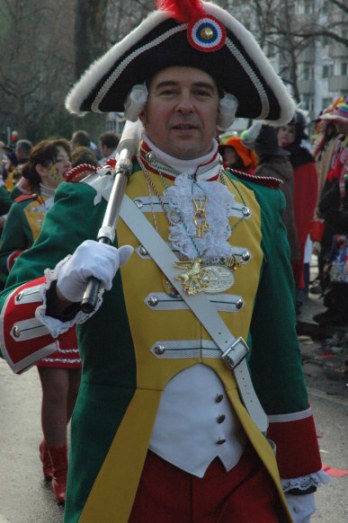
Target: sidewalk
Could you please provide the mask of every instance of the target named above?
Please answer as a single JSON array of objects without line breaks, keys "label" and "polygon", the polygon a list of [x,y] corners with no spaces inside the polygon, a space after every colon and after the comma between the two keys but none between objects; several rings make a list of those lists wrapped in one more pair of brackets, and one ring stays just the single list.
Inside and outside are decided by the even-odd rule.
[{"label": "sidewalk", "polygon": [[[302,356],[303,366],[307,386],[320,390],[326,395],[337,396],[341,396],[348,399],[348,325],[338,327],[336,326],[321,326],[313,320],[313,316],[326,311],[326,307],[323,304],[323,299],[321,295],[309,293],[300,313],[297,318],[297,329],[301,352]],[[314,261],[311,267],[311,281],[314,280],[317,274],[317,268]]]}]

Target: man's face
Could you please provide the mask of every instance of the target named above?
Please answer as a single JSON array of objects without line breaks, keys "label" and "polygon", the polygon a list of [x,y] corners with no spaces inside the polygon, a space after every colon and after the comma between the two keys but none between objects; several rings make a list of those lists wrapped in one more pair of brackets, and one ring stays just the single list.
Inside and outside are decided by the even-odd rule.
[{"label": "man's face", "polygon": [[212,141],[216,133],[219,99],[216,85],[211,76],[199,69],[189,67],[173,66],[162,70],[154,76],[150,86],[148,100],[144,112],[140,117],[151,141],[164,152],[179,159],[189,160],[206,154],[212,149]]}]

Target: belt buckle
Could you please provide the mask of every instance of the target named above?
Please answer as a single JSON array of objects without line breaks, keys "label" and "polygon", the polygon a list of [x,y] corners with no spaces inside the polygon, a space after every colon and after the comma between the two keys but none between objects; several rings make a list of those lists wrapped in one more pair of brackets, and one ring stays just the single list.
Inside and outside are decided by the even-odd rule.
[{"label": "belt buckle", "polygon": [[222,355],[222,358],[227,366],[233,371],[243,360],[247,356],[249,349],[247,344],[241,336],[235,340],[233,344],[224,351]]}]

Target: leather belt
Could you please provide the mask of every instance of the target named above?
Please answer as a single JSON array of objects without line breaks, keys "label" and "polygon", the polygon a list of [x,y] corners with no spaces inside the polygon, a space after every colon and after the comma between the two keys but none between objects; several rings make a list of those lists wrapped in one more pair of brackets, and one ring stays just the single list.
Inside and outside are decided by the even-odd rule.
[{"label": "leather belt", "polygon": [[177,257],[130,198],[124,194],[119,215],[145,248],[149,254],[202,324],[222,352],[221,356],[225,363],[233,372],[239,391],[242,400],[251,417],[261,432],[265,433],[268,426],[268,420],[254,389],[245,357],[250,350],[242,337],[236,339],[231,333],[217,311],[215,306],[210,302],[204,294],[187,295],[176,279],[181,271],[176,265]]}]

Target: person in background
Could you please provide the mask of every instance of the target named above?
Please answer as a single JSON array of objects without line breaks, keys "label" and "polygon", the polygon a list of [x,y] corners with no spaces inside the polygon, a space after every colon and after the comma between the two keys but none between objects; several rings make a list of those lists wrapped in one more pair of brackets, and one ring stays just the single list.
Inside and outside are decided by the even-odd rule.
[{"label": "person in background", "polygon": [[310,288],[310,292],[316,294],[321,294],[323,289],[323,272],[324,264],[328,251],[331,247],[332,235],[328,227],[325,232],[325,221],[321,218],[318,206],[328,173],[332,167],[332,162],[340,144],[340,135],[337,124],[333,121],[321,118],[323,115],[328,114],[337,106],[334,105],[326,110],[318,117],[316,128],[317,130],[316,134],[317,138],[314,150],[314,155],[318,176],[318,198],[313,220],[311,235],[313,242],[313,250],[316,254],[318,259],[318,275]]},{"label": "person in background", "polygon": [[15,167],[10,170],[8,175],[5,181],[5,185],[10,194],[17,184],[20,187],[22,180],[22,169],[25,163],[28,161],[33,145],[31,141],[24,139],[17,141],[15,151],[16,163]]},{"label": "person in background", "polygon": [[3,174],[6,176],[7,174],[7,168],[8,162],[7,151],[9,148],[0,140],[0,236],[5,222],[6,216],[13,202],[9,193],[5,186]]},{"label": "person in background", "polygon": [[11,148],[7,147],[3,141],[0,141],[0,175],[2,183],[4,183],[5,177],[6,179],[7,173],[8,160],[7,151]]},{"label": "person in background", "polygon": [[[42,422],[43,438],[39,446],[39,451],[42,462],[44,478],[51,481],[58,504],[65,502],[66,481],[68,464],[67,459],[67,425],[70,420],[76,399],[80,382],[81,364],[74,327],[68,330],[57,345],[57,350],[37,363],[42,389],[41,418]],[[4,279],[16,264],[21,255],[29,250],[39,235],[47,212],[53,204],[55,191],[63,180],[66,173],[71,169],[70,148],[68,141],[64,139],[54,139],[40,141],[31,151],[28,161],[23,165],[22,174],[30,186],[31,194],[18,196],[11,208],[6,221],[0,243],[0,267],[2,276]]]},{"label": "person in background", "polygon": [[285,207],[283,215],[283,220],[286,228],[290,249],[290,260],[297,260],[299,257],[299,247],[295,224],[293,203],[294,185],[294,178],[292,165],[289,159],[290,153],[278,145],[277,134],[276,128],[267,125],[263,125],[255,136],[253,140],[250,140],[248,130],[243,132],[243,138],[246,143],[255,150],[257,157],[256,175],[268,178],[277,178],[283,182],[280,188],[285,197]]},{"label": "person in background", "polygon": [[0,187],[0,236],[1,236],[3,228],[4,227],[7,216],[8,213],[14,201],[11,197],[4,185],[3,185],[1,186]]},{"label": "person in background", "polygon": [[[10,163],[8,156],[8,152],[12,150],[1,141],[0,140],[0,237],[6,220],[8,211],[13,203],[11,196],[5,185],[5,180],[8,175],[8,170]],[[2,288],[1,280],[0,282],[0,288]]]},{"label": "person in background", "polygon": [[308,142],[309,138],[306,129],[306,120],[303,111],[297,109],[294,117],[288,125],[282,126],[278,129],[278,140],[279,146],[290,153],[289,158],[293,168],[294,178],[294,213],[295,223],[300,254],[298,260],[292,260],[292,266],[295,280],[296,292],[296,310],[299,315],[305,299],[305,267],[304,260],[306,243],[309,237],[315,209],[317,203],[318,187],[318,176],[314,158],[308,147]]},{"label": "person in background", "polygon": [[90,135],[86,132],[88,131],[81,130],[77,130],[72,134],[70,142],[72,152],[75,148],[82,146],[85,147],[90,147]]},{"label": "person in background", "polygon": [[105,164],[108,160],[116,157],[116,151],[119,141],[119,137],[115,133],[111,132],[106,132],[101,134],[99,140],[100,145],[100,149],[102,157],[99,161],[99,165]]},{"label": "person in background", "polygon": [[98,148],[94,142],[92,141],[88,132],[84,130],[77,130],[72,134],[70,142],[72,152],[76,148],[81,146],[90,148],[98,159],[100,158],[100,152]]},{"label": "person in background", "polygon": [[[16,321],[40,321],[40,332],[33,333],[32,349],[47,346],[69,326],[77,324],[84,372],[72,422],[70,463],[65,514],[65,522],[116,521],[120,523],[162,522],[306,522],[314,510],[314,492],[324,478],[312,413],[308,403],[297,336],[287,238],[283,223],[284,197],[278,189],[280,182],[223,169],[215,136],[231,126],[235,117],[261,118],[283,126],[293,115],[294,103],[250,32],[225,10],[210,2],[162,2],[141,24],[94,63],[68,95],[65,106],[75,115],[88,111],[125,111],[127,121],[141,119],[144,132],[122,203],[116,241],[110,245],[95,241],[102,223],[113,182],[113,166],[87,173],[78,183],[61,184],[36,245],[19,258],[1,296],[1,317],[6,327],[6,344],[1,345],[2,353],[21,353],[22,342],[8,335]],[[95,311],[85,313],[80,306],[90,276],[102,282]],[[40,299],[21,308],[35,286],[40,287]],[[265,436],[266,432],[277,448],[277,456]]]},{"label": "person in background", "polygon": [[318,201],[326,180],[327,175],[331,167],[332,160],[339,143],[339,133],[337,124],[333,121],[319,118],[321,123],[322,132],[321,139],[314,150],[313,155],[315,159],[318,176]]},{"label": "person in background", "polygon": [[74,148],[71,154],[71,160],[72,166],[73,168],[77,166],[82,164],[86,164],[91,165],[96,167],[98,165],[98,161],[94,153],[89,147],[79,146],[79,147]]},{"label": "person in background", "polygon": [[222,157],[224,167],[235,169],[251,174],[255,174],[256,162],[256,158],[253,150],[244,146],[240,137],[238,136],[231,136],[226,139],[220,137],[219,144],[219,151]]},{"label": "person in background", "polygon": [[348,98],[343,102],[337,105],[334,110],[326,113],[322,117],[325,121],[334,122],[339,133],[339,143],[324,185],[318,207],[320,215],[324,220],[325,225],[324,236],[322,241],[323,277],[323,286],[324,304],[328,309],[324,312],[316,315],[312,318],[322,326],[335,325],[347,326],[348,320]]}]

